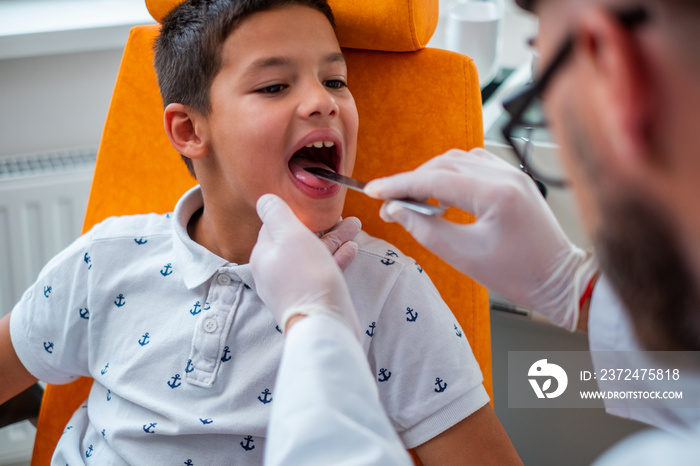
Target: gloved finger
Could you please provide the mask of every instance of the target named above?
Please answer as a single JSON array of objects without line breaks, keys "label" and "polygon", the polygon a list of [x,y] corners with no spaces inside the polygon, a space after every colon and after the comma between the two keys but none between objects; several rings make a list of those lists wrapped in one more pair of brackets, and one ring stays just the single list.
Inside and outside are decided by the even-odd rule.
[{"label": "gloved finger", "polygon": [[263,224],[258,234],[258,239],[256,243],[257,246],[259,244],[263,246],[272,243],[273,238],[269,231],[267,224]]},{"label": "gloved finger", "polygon": [[271,194],[265,194],[259,198],[256,204],[256,208],[259,216],[266,226],[271,238],[276,238],[280,235],[300,228],[307,229],[296,216],[288,205],[278,196]]},{"label": "gloved finger", "polygon": [[[436,198],[442,206],[454,206],[472,214],[479,218],[483,213],[497,205],[506,208],[513,208],[508,204],[514,200],[520,203],[527,202],[538,202],[537,196],[541,197],[534,184],[526,175],[506,164],[494,164],[490,159],[483,163],[466,162],[457,158],[452,158],[453,162],[444,155],[440,164],[436,163],[428,167],[373,181],[365,189],[368,195],[382,199],[403,198]],[[446,162],[451,169],[442,167]]]},{"label": "gloved finger", "polygon": [[352,262],[356,256],[358,249],[358,244],[352,241],[347,241],[340,246],[335,252],[333,256],[339,268],[344,271]]},{"label": "gloved finger", "polygon": [[258,234],[258,238],[251,252],[250,261],[251,267],[254,273],[257,268],[267,259],[276,255],[275,250],[277,249],[277,245],[272,237],[266,224],[263,224]]},{"label": "gloved finger", "polygon": [[[423,215],[406,208],[395,202],[388,202],[382,208],[381,216],[387,221],[392,221],[401,224],[418,242],[449,263],[455,264],[455,251],[459,249],[460,255],[466,254],[472,241],[471,226],[453,223],[440,217]],[[464,267],[459,264],[458,269],[463,271]],[[459,244],[454,243],[458,240]]]},{"label": "gloved finger", "polygon": [[332,228],[324,233],[320,238],[332,254],[335,254],[336,252],[342,245],[351,240],[358,234],[361,228],[361,221],[355,217],[349,217],[339,222]]},{"label": "gloved finger", "polygon": [[460,166],[468,160],[466,152],[459,150],[451,150],[446,153],[432,158],[413,170],[370,181],[364,189],[365,193],[371,197],[382,199],[408,198],[422,200],[435,197],[431,184],[420,182],[424,177],[433,172],[460,171]]},{"label": "gloved finger", "polygon": [[[477,215],[476,209],[479,204],[474,201],[485,198],[483,191],[490,188],[488,179],[475,172],[451,165],[445,165],[450,160],[443,158],[444,162],[440,164],[435,163],[430,166],[421,167],[415,171],[403,173],[386,178],[371,181],[364,190],[367,195],[380,199],[395,199],[408,198],[418,200],[423,200],[431,198],[437,199],[441,206],[456,206],[471,213]],[[455,164],[462,164],[458,159]]]},{"label": "gloved finger", "polygon": [[371,197],[378,199],[407,198],[418,200],[424,200],[434,196],[434,188],[430,185],[423,182],[426,172],[433,173],[432,169],[416,170],[370,181],[364,189],[364,193]]}]

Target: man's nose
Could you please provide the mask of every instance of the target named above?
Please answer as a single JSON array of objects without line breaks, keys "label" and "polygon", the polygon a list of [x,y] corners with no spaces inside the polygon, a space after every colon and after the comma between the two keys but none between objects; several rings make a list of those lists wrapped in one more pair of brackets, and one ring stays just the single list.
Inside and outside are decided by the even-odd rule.
[{"label": "man's nose", "polygon": [[303,93],[301,101],[298,110],[302,118],[336,117],[339,112],[339,107],[334,97],[329,92],[327,87],[322,83],[318,83],[308,87]]}]

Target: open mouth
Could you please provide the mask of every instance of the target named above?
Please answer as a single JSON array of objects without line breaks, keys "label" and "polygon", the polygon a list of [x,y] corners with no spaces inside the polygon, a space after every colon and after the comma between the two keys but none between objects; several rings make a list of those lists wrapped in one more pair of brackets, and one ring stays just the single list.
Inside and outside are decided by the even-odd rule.
[{"label": "open mouth", "polygon": [[303,169],[310,167],[317,167],[332,171],[337,172],[339,168],[340,159],[336,144],[331,141],[316,141],[305,146],[295,152],[289,161],[289,168],[294,178],[303,184],[312,188],[319,189],[327,189],[335,184],[320,179]]}]

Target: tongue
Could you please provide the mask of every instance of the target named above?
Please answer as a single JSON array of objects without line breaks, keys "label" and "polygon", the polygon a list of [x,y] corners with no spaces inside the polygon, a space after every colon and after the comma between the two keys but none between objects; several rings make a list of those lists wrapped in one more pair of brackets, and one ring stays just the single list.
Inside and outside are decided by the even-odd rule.
[{"label": "tongue", "polygon": [[333,185],[333,183],[325,180],[323,180],[310,173],[305,171],[304,168],[311,167],[315,167],[322,168],[327,170],[334,171],[324,163],[307,159],[300,157],[293,157],[289,163],[289,167],[294,177],[305,185],[316,188],[327,188]]}]

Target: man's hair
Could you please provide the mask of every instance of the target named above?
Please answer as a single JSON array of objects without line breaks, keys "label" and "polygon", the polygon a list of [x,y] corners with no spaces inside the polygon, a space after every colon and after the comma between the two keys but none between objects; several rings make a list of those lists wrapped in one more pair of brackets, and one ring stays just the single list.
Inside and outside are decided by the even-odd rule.
[{"label": "man's hair", "polygon": [[515,0],[515,3],[522,8],[528,11],[534,11],[534,7],[535,1],[533,0]]},{"label": "man's hair", "polygon": [[[326,0],[185,0],[166,15],[162,21],[161,30],[154,44],[154,64],[164,107],[172,103],[180,103],[206,116],[211,111],[210,92],[211,85],[221,66],[221,53],[223,44],[228,37],[243,21],[254,13],[266,11],[292,4],[307,6],[322,12],[335,28],[334,16]],[[191,175],[196,178],[191,160],[183,155],[185,162]]]}]

